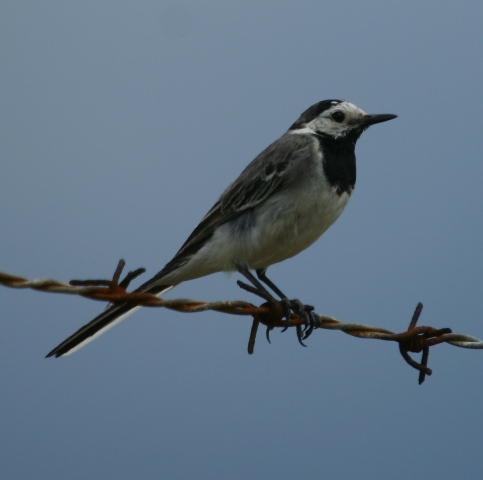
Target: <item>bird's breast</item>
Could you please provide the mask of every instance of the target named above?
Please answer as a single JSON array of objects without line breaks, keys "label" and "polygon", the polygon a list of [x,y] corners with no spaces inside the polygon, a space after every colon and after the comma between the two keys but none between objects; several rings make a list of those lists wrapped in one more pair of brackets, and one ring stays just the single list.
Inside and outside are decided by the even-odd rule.
[{"label": "bird's breast", "polygon": [[250,235],[256,248],[254,248],[251,257],[251,268],[262,268],[274,263],[280,262],[297,254],[315,242],[337,219],[341,214],[348,202],[350,195],[345,192],[339,194],[336,188],[328,185],[318,185],[314,183],[303,189],[295,189],[291,191],[282,192],[266,202],[255,213],[255,222]]}]

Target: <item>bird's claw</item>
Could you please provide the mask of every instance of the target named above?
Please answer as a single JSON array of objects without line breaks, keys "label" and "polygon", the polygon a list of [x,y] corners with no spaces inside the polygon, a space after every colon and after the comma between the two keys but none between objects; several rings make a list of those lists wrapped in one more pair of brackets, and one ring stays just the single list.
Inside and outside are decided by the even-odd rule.
[{"label": "bird's claw", "polygon": [[267,325],[266,332],[266,338],[269,344],[271,344],[270,336],[270,332],[271,328]]},{"label": "bird's claw", "polygon": [[303,338],[304,340],[308,338],[312,333],[314,329],[318,328],[320,321],[317,314],[314,313],[314,307],[307,305],[305,307],[305,312],[308,318],[308,322],[306,322],[303,333],[304,333],[304,337]]},{"label": "bird's claw", "polygon": [[[271,307],[275,307],[277,303],[282,306],[282,332],[285,332],[292,325],[291,318],[292,313],[302,318],[304,322],[304,326],[296,325],[297,339],[302,346],[307,346],[302,342],[309,337],[318,324],[313,306],[304,304],[298,299],[289,300],[265,275],[265,270],[257,270],[257,274],[260,280],[267,284],[281,299],[279,303],[263,285],[253,275],[246,266],[242,265],[238,267],[238,271],[250,281],[251,286],[239,280],[237,282],[239,287],[249,292],[259,296],[265,299]],[[272,328],[267,326],[266,335],[267,340],[270,344],[270,338],[269,333]]]},{"label": "bird's claw", "polygon": [[291,324],[290,321],[291,312],[303,318],[305,324],[303,330],[301,326],[297,326],[297,338],[300,344],[305,347],[306,345],[302,342],[309,337],[317,326],[317,321],[313,306],[303,304],[299,299],[290,300],[285,298],[281,300],[284,311],[284,327],[281,332],[285,332]]},{"label": "bird's claw", "polygon": [[283,323],[284,327],[281,332],[285,332],[291,324],[290,322],[291,314],[293,310],[291,305],[291,301],[286,298],[282,298],[281,302],[283,309]]},{"label": "bird's claw", "polygon": [[297,325],[296,328],[296,332],[298,341],[301,346],[306,347],[308,346],[303,343],[303,339],[305,338],[303,329],[302,328],[300,325]]}]

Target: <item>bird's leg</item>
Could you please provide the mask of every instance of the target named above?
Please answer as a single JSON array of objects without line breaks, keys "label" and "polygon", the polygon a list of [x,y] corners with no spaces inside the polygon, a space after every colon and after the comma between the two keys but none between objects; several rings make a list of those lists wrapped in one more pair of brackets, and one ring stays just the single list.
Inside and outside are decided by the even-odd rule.
[{"label": "bird's leg", "polygon": [[[272,304],[276,302],[275,298],[271,294],[254,276],[250,271],[246,265],[237,265],[237,271],[245,277],[253,286],[247,284],[239,280],[238,279],[237,283],[240,287],[250,292],[263,298]],[[269,333],[271,328],[267,325],[266,337],[270,344],[270,337]]]},{"label": "bird's leg", "polygon": [[292,309],[288,298],[266,275],[266,269],[258,269],[256,271],[258,278],[271,288],[280,298],[282,302],[284,309],[284,316],[286,320],[285,327],[282,331],[283,332],[287,330],[288,326],[290,326],[290,317]]},{"label": "bird's leg", "polygon": [[266,275],[266,269],[257,269],[256,272],[257,275],[259,280],[260,280],[270,287],[281,299],[287,299],[288,297],[270,280]]},{"label": "bird's leg", "polygon": [[258,295],[268,301],[274,302],[275,300],[268,290],[260,283],[250,271],[246,265],[237,265],[237,271],[245,277],[253,286],[252,287],[240,281],[236,282],[245,289],[253,293]]},{"label": "bird's leg", "polygon": [[[254,276],[246,266],[237,266],[237,270],[255,286],[257,291],[253,291],[252,289],[247,289],[246,286],[244,288],[255,293],[271,302],[275,302],[276,301],[270,293]],[[284,307],[285,327],[284,332],[290,325],[290,316],[292,309],[290,305],[290,302],[284,294],[268,279],[259,273],[259,269],[256,272],[259,279],[263,281],[280,297],[283,307]],[[242,282],[238,282],[239,286]]]},{"label": "bird's leg", "polygon": [[259,279],[271,288],[281,299],[286,309],[286,319],[290,320],[290,311],[304,318],[306,324],[305,333],[302,338],[299,331],[298,333],[299,342],[303,344],[301,340],[309,337],[316,325],[316,319],[313,312],[314,308],[313,306],[304,304],[298,299],[289,300],[287,296],[266,276],[266,269],[257,269],[256,273]]}]

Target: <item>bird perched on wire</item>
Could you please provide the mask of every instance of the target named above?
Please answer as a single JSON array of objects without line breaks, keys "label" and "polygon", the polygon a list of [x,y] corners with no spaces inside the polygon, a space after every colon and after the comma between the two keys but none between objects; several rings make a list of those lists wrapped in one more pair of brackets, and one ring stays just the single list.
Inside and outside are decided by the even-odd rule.
[{"label": "bird perched on wire", "polygon": [[[289,310],[305,316],[310,323],[311,308],[296,300],[289,300],[275,284],[267,278],[266,271],[269,266],[294,256],[315,242],[338,218],[347,204],[356,183],[356,167],[355,146],[359,137],[369,126],[396,118],[393,114],[368,114],[353,104],[339,100],[325,100],[315,104],[302,113],[289,130],[258,155],[226,190],[201,221],[171,261],[156,275],[139,287],[137,291],[160,295],[183,282],[221,271],[239,271],[256,289],[264,289],[263,282],[285,301]],[[67,355],[77,350],[123,320],[140,306],[117,304],[111,306],[52,350],[46,357]]]}]

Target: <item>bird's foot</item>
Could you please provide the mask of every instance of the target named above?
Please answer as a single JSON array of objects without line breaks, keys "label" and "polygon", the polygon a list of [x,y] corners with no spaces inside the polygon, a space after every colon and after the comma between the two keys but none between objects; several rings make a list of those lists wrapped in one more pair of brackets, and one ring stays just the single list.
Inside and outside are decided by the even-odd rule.
[{"label": "bird's foot", "polygon": [[287,323],[282,331],[283,333],[290,325],[290,315],[292,312],[304,319],[305,327],[297,326],[297,337],[300,345],[307,346],[302,342],[309,337],[315,328],[317,328],[317,317],[314,311],[314,307],[310,305],[306,305],[297,299],[290,300],[286,298],[281,300],[285,310],[285,316]]},{"label": "bird's foot", "polygon": [[[267,278],[265,269],[260,269],[256,271],[258,278],[271,288],[280,298],[278,302],[271,294],[253,275],[246,266],[238,266],[238,271],[249,280],[252,285],[249,285],[241,281],[237,281],[237,284],[243,289],[259,296],[265,299],[270,307],[281,314],[283,328],[282,332],[285,332],[292,325],[291,318],[292,313],[302,318],[304,322],[304,326],[296,325],[297,339],[302,346],[307,346],[302,342],[309,337],[314,329],[318,327],[318,319],[313,306],[303,304],[300,300],[296,299],[290,300],[285,295],[271,280]],[[266,336],[270,343],[269,332],[273,327],[267,327]],[[279,310],[281,305],[282,311]]]},{"label": "bird's foot", "polygon": [[[280,302],[275,299],[264,287],[260,285],[254,286],[238,280],[237,285],[241,288],[266,300],[268,305],[270,309],[276,312],[277,310],[277,304],[282,303],[282,308],[284,309],[282,318],[287,319],[283,321],[286,330],[290,324],[290,308],[286,309],[284,303],[283,305],[283,300]],[[266,328],[266,338],[269,343],[271,343],[270,336],[270,332],[274,327],[268,324]]]}]

